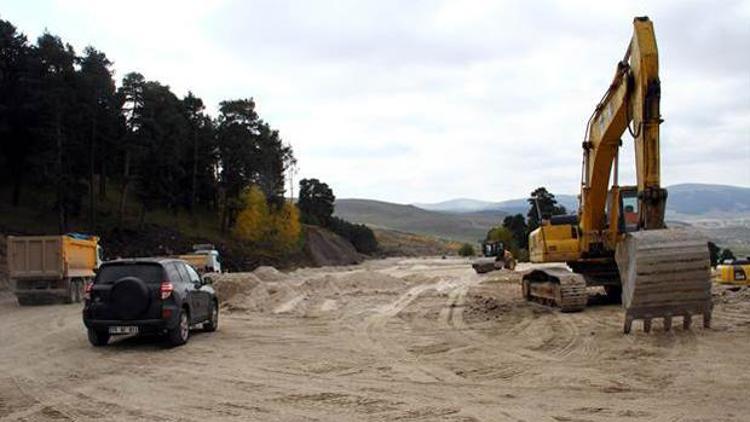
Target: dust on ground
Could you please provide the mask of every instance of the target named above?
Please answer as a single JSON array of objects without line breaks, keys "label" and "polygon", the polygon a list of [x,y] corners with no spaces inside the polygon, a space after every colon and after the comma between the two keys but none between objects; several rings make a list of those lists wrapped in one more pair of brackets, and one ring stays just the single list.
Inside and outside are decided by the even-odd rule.
[{"label": "dust on ground", "polygon": [[750,414],[750,403],[746,398],[750,380],[750,290],[716,286],[713,329],[674,330],[665,334],[658,323],[649,335],[636,328],[631,336],[622,335],[622,313],[618,305],[592,305],[582,313],[564,314],[520,300],[518,273],[500,271],[478,276],[471,269],[468,259],[385,259],[348,267],[304,269],[286,273],[264,266],[251,273],[218,275],[215,285],[225,297],[219,332],[194,334],[187,346],[169,349],[155,339],[123,338],[102,349],[88,345],[77,305],[19,308],[9,294],[0,294],[0,420],[112,420],[405,421],[742,421]]}]

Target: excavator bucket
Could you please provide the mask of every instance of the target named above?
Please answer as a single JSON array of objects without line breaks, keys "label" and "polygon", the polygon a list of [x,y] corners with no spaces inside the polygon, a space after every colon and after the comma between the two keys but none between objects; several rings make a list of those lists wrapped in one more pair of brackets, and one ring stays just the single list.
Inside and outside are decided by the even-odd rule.
[{"label": "excavator bucket", "polygon": [[650,332],[652,318],[664,318],[664,327],[667,331],[671,329],[672,317],[682,316],[684,329],[690,328],[692,315],[699,314],[703,316],[704,326],[709,328],[712,310],[709,251],[706,238],[685,229],[660,229],[635,232],[626,234],[625,239],[618,244],[615,257],[619,270],[622,283],[622,302],[626,312],[624,330],[626,334],[630,332],[633,320],[643,319],[644,331]]}]

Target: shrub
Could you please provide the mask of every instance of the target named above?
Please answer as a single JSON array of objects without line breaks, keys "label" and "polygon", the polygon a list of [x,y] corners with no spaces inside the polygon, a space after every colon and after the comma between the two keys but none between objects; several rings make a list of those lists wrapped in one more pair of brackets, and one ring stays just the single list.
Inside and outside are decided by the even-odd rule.
[{"label": "shrub", "polygon": [[376,251],[379,246],[372,230],[366,226],[361,224],[354,224],[337,217],[330,217],[330,222],[328,228],[335,233],[349,240],[358,252],[365,254],[370,254]]},{"label": "shrub", "polygon": [[472,245],[468,243],[464,243],[460,248],[458,252],[459,255],[465,257],[473,256],[475,255],[475,251],[473,246]]}]

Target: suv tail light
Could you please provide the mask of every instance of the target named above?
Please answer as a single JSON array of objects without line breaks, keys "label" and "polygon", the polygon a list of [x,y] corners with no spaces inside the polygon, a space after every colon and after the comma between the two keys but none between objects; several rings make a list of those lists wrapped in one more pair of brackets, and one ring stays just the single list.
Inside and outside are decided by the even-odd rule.
[{"label": "suv tail light", "polygon": [[84,296],[84,300],[91,300],[91,293],[93,286],[93,282],[90,282],[85,284]]},{"label": "suv tail light", "polygon": [[161,295],[161,299],[164,300],[170,297],[174,289],[174,288],[171,282],[166,281],[161,283],[160,289]]}]

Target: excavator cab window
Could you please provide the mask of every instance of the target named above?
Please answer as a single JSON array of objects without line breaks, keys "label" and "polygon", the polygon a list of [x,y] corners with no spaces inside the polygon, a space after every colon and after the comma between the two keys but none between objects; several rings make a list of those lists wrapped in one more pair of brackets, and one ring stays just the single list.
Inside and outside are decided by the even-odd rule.
[{"label": "excavator cab window", "polygon": [[625,232],[630,232],[638,230],[638,224],[639,220],[638,211],[638,203],[637,192],[633,191],[621,191],[621,221]]}]

